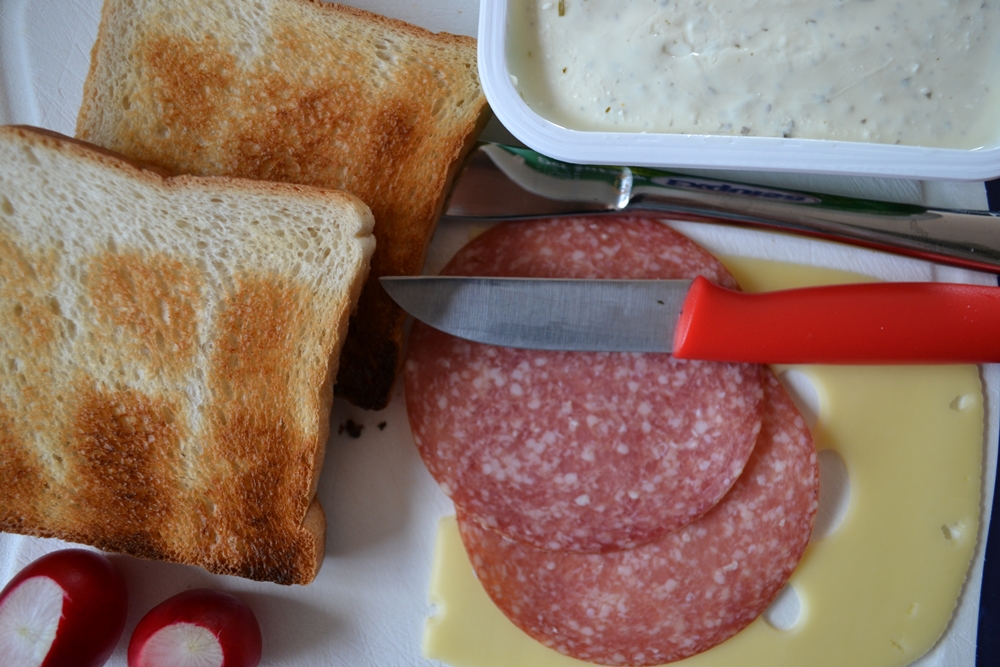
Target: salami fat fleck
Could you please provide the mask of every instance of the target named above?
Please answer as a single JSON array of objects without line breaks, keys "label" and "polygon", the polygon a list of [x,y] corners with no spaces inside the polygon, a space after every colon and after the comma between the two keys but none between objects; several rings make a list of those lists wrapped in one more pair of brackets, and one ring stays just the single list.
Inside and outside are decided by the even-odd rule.
[{"label": "salami fat fleck", "polygon": [[611,665],[656,665],[681,659],[711,648],[744,628],[766,608],[794,570],[808,542],[818,501],[818,467],[812,440],[802,418],[773,375],[767,372],[763,425],[759,441],[740,479],[716,507],[698,520],[655,542],[630,550],[597,554],[546,551],[504,538],[459,515],[459,530],[478,578],[497,606],[526,633],[556,650],[582,660]]},{"label": "salami fat fleck", "polygon": [[[677,360],[665,354],[546,352],[488,346],[458,339],[417,323],[412,331],[405,375],[407,408],[415,439],[429,471],[464,514],[509,537],[543,548],[594,553],[632,547],[652,541],[706,513],[727,491],[741,472],[759,433],[761,389],[758,366]],[[657,221],[620,218],[592,218],[510,223],[495,227],[464,247],[443,272],[452,275],[593,278],[690,278],[700,274],[726,286],[736,286],[733,278],[717,260],[695,244]]]}]

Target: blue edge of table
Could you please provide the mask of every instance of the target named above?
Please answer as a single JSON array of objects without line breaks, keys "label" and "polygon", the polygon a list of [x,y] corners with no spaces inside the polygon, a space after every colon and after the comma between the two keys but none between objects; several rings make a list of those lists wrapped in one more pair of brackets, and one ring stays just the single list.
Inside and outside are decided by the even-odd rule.
[{"label": "blue edge of table", "polygon": [[[991,528],[988,533],[983,580],[981,590],[976,663],[977,667],[1000,667],[1000,486],[995,486],[992,511]],[[985,183],[990,211],[1000,211],[1000,179]]]}]

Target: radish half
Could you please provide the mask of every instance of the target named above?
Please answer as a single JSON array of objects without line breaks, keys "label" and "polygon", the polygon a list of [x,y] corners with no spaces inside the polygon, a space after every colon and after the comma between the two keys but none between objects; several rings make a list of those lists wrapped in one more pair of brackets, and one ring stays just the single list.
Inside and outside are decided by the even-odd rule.
[{"label": "radish half", "polygon": [[68,549],[52,552],[32,562],[18,573],[0,593],[0,665],[23,667],[99,667],[105,664],[116,646],[124,628],[127,611],[127,593],[123,578],[109,560],[100,554],[82,549]]},{"label": "radish half", "polygon": [[251,609],[239,598],[224,592],[205,589],[194,589],[175,595],[149,611],[137,625],[129,643],[128,667],[255,667],[261,662],[262,640],[258,623]]}]

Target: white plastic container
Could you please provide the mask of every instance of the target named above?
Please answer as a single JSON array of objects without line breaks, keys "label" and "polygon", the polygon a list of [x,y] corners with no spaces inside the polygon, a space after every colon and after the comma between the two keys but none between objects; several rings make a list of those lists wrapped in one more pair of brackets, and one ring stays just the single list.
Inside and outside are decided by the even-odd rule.
[{"label": "white plastic container", "polygon": [[498,120],[516,137],[530,147],[546,155],[569,162],[670,168],[735,169],[891,177],[927,180],[988,180],[1000,176],[1000,146],[964,150],[811,139],[589,131],[571,130],[549,121],[531,109],[521,98],[512,81],[507,56],[509,0],[481,0],[479,28],[479,69],[485,93]]}]

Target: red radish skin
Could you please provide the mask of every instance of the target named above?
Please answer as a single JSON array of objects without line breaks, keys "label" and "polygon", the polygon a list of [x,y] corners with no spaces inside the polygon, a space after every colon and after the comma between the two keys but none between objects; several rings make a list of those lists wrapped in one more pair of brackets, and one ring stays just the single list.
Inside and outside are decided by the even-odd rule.
[{"label": "red radish skin", "polygon": [[123,578],[111,562],[101,554],[83,549],[66,549],[52,552],[32,562],[18,573],[0,593],[0,665],[23,667],[99,667],[105,664],[115,648],[124,629],[128,607],[126,586]]},{"label": "red radish skin", "polygon": [[262,640],[259,625],[251,609],[242,600],[225,592],[206,589],[193,589],[171,597],[148,612],[137,625],[129,642],[128,667],[255,667],[261,662]]}]

